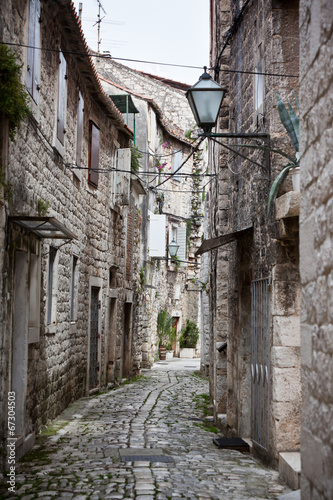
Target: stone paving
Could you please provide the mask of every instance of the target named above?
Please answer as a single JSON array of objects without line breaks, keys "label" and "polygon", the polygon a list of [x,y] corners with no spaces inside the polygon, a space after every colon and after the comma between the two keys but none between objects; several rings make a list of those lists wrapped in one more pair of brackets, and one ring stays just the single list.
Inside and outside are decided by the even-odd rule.
[{"label": "stone paving", "polygon": [[34,448],[16,467],[16,494],[10,493],[0,489],[0,498],[18,498],[26,500],[41,498],[45,500],[58,498],[77,500],[120,499],[155,500],[176,499],[249,499],[274,498],[290,490],[279,481],[277,472],[265,467],[249,455],[235,451],[217,449],[212,441],[216,434],[205,429],[202,421],[203,415],[195,402],[205,398],[208,392],[208,382],[198,377],[194,370],[199,364],[191,359],[180,363],[157,363],[152,371],[145,371],[144,376],[135,381],[91,398],[80,400],[63,413],[48,430],[48,434],[38,440]]}]

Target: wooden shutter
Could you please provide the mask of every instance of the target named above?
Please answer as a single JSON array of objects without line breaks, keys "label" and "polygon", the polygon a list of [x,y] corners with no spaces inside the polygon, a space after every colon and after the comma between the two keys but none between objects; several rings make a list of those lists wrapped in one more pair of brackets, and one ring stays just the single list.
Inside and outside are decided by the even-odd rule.
[{"label": "wooden shutter", "polygon": [[[178,253],[177,251],[177,256],[181,261],[185,261],[186,259],[186,227],[178,227],[177,230],[177,243],[179,246]],[[182,262],[180,265],[185,267],[185,263]]]},{"label": "wooden shutter", "polygon": [[166,216],[157,214],[150,213],[149,238],[149,253],[150,257],[165,257],[166,251],[165,237],[166,231]]},{"label": "wooden shutter", "polygon": [[134,232],[135,222],[135,218],[134,209],[130,209],[128,213],[127,222],[127,231],[126,254],[126,263],[125,278],[127,281],[131,281],[132,275],[132,264],[133,244]]},{"label": "wooden shutter", "polygon": [[40,50],[38,49],[40,47],[40,0],[35,0],[36,5],[35,18],[35,27],[34,46],[37,47],[34,51],[33,79],[33,98],[37,104],[38,100],[39,78],[39,70]]},{"label": "wooden shutter", "polygon": [[100,132],[96,125],[92,122],[90,122],[90,126],[89,149],[89,160],[88,169],[89,175],[88,179],[89,183],[96,187],[98,186],[98,181],[99,173],[98,175],[99,161],[99,142]]},{"label": "wooden shutter", "polygon": [[39,49],[40,45],[40,0],[30,0],[28,35],[27,64],[27,88],[36,103],[38,102],[39,74],[39,61],[40,53]]},{"label": "wooden shutter", "polygon": [[76,164],[77,166],[81,166],[82,143],[83,133],[83,119],[84,107],[84,103],[81,92],[79,91],[78,101],[77,122],[77,133],[76,154]]},{"label": "wooden shutter", "polygon": [[57,136],[62,145],[64,145],[65,131],[65,117],[66,107],[67,91],[66,60],[62,52],[60,50],[59,57],[59,66],[58,99],[58,107],[57,130]]}]

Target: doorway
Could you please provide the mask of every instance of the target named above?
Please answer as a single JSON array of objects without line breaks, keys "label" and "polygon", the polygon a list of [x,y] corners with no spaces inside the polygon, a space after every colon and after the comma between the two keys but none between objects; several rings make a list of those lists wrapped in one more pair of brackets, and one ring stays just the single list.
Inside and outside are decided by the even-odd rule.
[{"label": "doorway", "polygon": [[122,377],[128,377],[131,373],[131,334],[132,312],[132,303],[124,303],[124,324],[123,347],[123,362]]},{"label": "doorway", "polygon": [[96,388],[98,385],[98,372],[99,368],[98,359],[98,337],[99,327],[98,323],[99,319],[99,293],[100,289],[97,287],[91,287],[91,291],[90,332],[90,354],[89,377],[89,388],[92,389]]}]

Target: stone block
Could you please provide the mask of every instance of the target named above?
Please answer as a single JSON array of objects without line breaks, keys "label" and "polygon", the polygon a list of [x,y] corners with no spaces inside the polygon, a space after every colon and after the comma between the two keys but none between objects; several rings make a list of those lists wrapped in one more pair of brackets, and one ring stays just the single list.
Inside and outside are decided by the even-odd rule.
[{"label": "stone block", "polygon": [[301,460],[300,452],[284,452],[279,454],[279,473],[282,480],[286,482],[291,489],[296,490],[300,489]]},{"label": "stone block", "polygon": [[300,288],[298,282],[289,281],[285,280],[285,281],[273,281],[272,306],[272,314],[279,316],[287,316],[296,315],[299,313],[300,305]]},{"label": "stone block", "polygon": [[289,191],[277,199],[275,203],[276,210],[276,214],[275,216],[276,220],[277,220],[289,217],[298,216],[300,209],[300,192]]},{"label": "stone block", "polygon": [[301,283],[308,283],[316,278],[316,266],[314,265],[316,261],[316,256],[314,248],[314,231],[315,219],[313,215],[308,218],[309,219],[304,220],[300,227],[300,263]]},{"label": "stone block", "polygon": [[307,429],[303,426],[302,428],[301,441],[302,471],[309,480],[315,484],[322,485],[324,480],[324,465],[323,461],[324,457],[323,452],[323,443]]},{"label": "stone block", "polygon": [[302,324],[301,327],[301,358],[302,366],[310,368],[312,364],[312,333],[313,327],[309,326],[311,325]]},{"label": "stone block", "polygon": [[300,346],[300,318],[297,316],[273,316],[273,344],[277,346]]},{"label": "stone block", "polygon": [[281,368],[287,368],[300,367],[300,348],[298,347],[273,346],[271,350],[271,361],[272,365]]},{"label": "stone block", "polygon": [[299,368],[284,368],[272,367],[272,393],[273,401],[282,402],[295,402],[297,405],[300,401],[301,395],[301,376]]}]

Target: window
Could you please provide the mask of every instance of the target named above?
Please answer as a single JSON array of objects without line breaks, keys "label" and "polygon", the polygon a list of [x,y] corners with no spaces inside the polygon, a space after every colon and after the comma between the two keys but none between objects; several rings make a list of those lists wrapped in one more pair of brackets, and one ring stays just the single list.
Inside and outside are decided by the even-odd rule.
[{"label": "window", "polygon": [[73,257],[72,266],[72,270],[71,291],[71,295],[70,314],[70,318],[71,322],[75,322],[77,319],[77,309],[78,287],[78,257],[74,255]]},{"label": "window", "polygon": [[76,154],[76,164],[77,166],[81,166],[82,145],[83,133],[83,125],[84,107],[84,103],[81,92],[79,92],[78,99],[77,121],[77,133]]},{"label": "window", "polygon": [[263,73],[263,63],[260,59],[255,69],[256,74],[254,76],[254,99],[255,111],[262,111],[263,102],[264,98],[264,75],[259,73]]},{"label": "window", "polygon": [[[173,167],[172,172],[176,172],[182,163],[182,152],[180,151],[175,152],[174,150],[173,163]],[[174,175],[172,178],[172,179],[177,181],[179,182],[181,181],[180,170],[179,173]]]},{"label": "window", "polygon": [[99,186],[98,185],[98,179],[99,173],[98,175],[99,161],[99,144],[100,132],[96,125],[90,120],[89,144],[89,152],[88,175],[88,179],[89,183],[95,187]]},{"label": "window", "polygon": [[57,125],[57,137],[61,144],[64,145],[65,135],[66,131],[65,128],[66,108],[67,100],[67,73],[66,75],[67,65],[66,60],[62,52],[60,50],[59,57],[59,62],[58,85],[58,102]]},{"label": "window", "polygon": [[48,281],[48,285],[47,320],[48,325],[55,323],[56,316],[57,294],[57,272],[56,274],[57,249],[50,246],[49,257],[49,264]]},{"label": "window", "polygon": [[40,0],[30,0],[29,20],[28,37],[27,62],[27,88],[34,101],[38,103],[39,79],[39,61],[40,49],[39,51],[40,43]]}]

